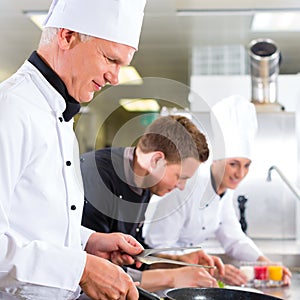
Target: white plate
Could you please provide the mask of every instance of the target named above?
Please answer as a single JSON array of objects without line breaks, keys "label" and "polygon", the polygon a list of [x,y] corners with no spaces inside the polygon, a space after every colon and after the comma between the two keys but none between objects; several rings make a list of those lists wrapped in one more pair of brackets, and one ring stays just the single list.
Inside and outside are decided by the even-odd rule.
[{"label": "white plate", "polygon": [[234,286],[226,285],[225,288],[229,289],[238,290],[252,292],[263,294],[264,294],[263,292],[257,289],[248,287]]}]

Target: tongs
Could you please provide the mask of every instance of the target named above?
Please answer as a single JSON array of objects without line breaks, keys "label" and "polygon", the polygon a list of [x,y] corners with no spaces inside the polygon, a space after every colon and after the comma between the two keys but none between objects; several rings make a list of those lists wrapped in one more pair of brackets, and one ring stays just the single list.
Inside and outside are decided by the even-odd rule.
[{"label": "tongs", "polygon": [[201,247],[199,246],[191,246],[187,247],[177,247],[163,248],[149,249],[145,249],[139,254],[133,257],[138,261],[144,263],[148,265],[159,263],[175,264],[177,265],[190,266],[206,268],[211,269],[216,267],[214,266],[209,266],[196,264],[188,263],[180,261],[170,259],[154,256],[151,254],[155,254],[168,251],[175,251],[195,249],[201,249]]}]

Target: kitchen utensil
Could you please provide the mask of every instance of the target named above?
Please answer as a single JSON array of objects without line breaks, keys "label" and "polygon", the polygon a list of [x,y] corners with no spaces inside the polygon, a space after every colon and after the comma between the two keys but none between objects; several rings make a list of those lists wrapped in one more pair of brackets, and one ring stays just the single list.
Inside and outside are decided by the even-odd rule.
[{"label": "kitchen utensil", "polygon": [[174,251],[187,250],[191,250],[195,249],[199,250],[203,248],[200,246],[188,246],[186,247],[174,247],[156,248],[144,249],[138,256],[142,257],[146,257],[146,256],[158,253],[169,251]]},{"label": "kitchen utensil", "polygon": [[217,288],[180,288],[168,290],[165,298],[161,298],[156,295],[138,287],[139,294],[139,300],[158,300],[162,299],[183,300],[234,300],[280,300],[281,298],[274,297],[269,295],[246,291]]},{"label": "kitchen utensil", "polygon": [[175,264],[176,265],[189,266],[205,268],[211,269],[216,267],[214,266],[209,266],[197,264],[188,263],[180,261],[174,260],[158,257],[153,256],[149,255],[144,257],[145,256],[140,256],[138,255],[133,257],[138,261],[139,261],[148,265],[159,263]]},{"label": "kitchen utensil", "polygon": [[190,266],[206,268],[216,268],[213,266],[207,266],[196,264],[188,263],[180,261],[163,258],[155,256],[152,256],[152,254],[155,254],[168,251],[173,251],[197,249],[201,249],[201,247],[197,246],[190,246],[188,247],[173,247],[161,248],[145,249],[139,254],[134,257],[136,260],[149,265],[159,263],[164,263],[180,265],[186,266]]}]

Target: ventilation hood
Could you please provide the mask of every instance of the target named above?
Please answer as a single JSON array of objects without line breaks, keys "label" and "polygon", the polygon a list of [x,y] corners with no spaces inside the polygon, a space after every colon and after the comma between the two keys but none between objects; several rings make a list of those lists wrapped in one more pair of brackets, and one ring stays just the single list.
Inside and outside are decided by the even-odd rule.
[{"label": "ventilation hood", "polygon": [[250,57],[250,67],[252,96],[251,100],[256,106],[257,110],[270,111],[281,111],[285,108],[279,103],[277,98],[278,94],[278,86],[277,81],[279,73],[279,69],[281,60],[281,54],[277,46],[272,39],[256,39],[249,44],[249,48],[248,52]]}]

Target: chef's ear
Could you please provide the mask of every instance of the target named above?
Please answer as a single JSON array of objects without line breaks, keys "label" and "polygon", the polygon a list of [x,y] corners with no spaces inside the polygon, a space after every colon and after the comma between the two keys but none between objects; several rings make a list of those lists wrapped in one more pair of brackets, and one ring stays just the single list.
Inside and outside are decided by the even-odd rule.
[{"label": "chef's ear", "polygon": [[155,151],[151,159],[151,167],[152,169],[156,169],[158,167],[165,165],[165,155],[164,153],[160,151]]},{"label": "chef's ear", "polygon": [[79,34],[78,33],[67,29],[61,28],[58,33],[58,43],[60,48],[64,50],[70,49],[73,42],[74,40],[75,42],[76,38],[79,38]]}]

